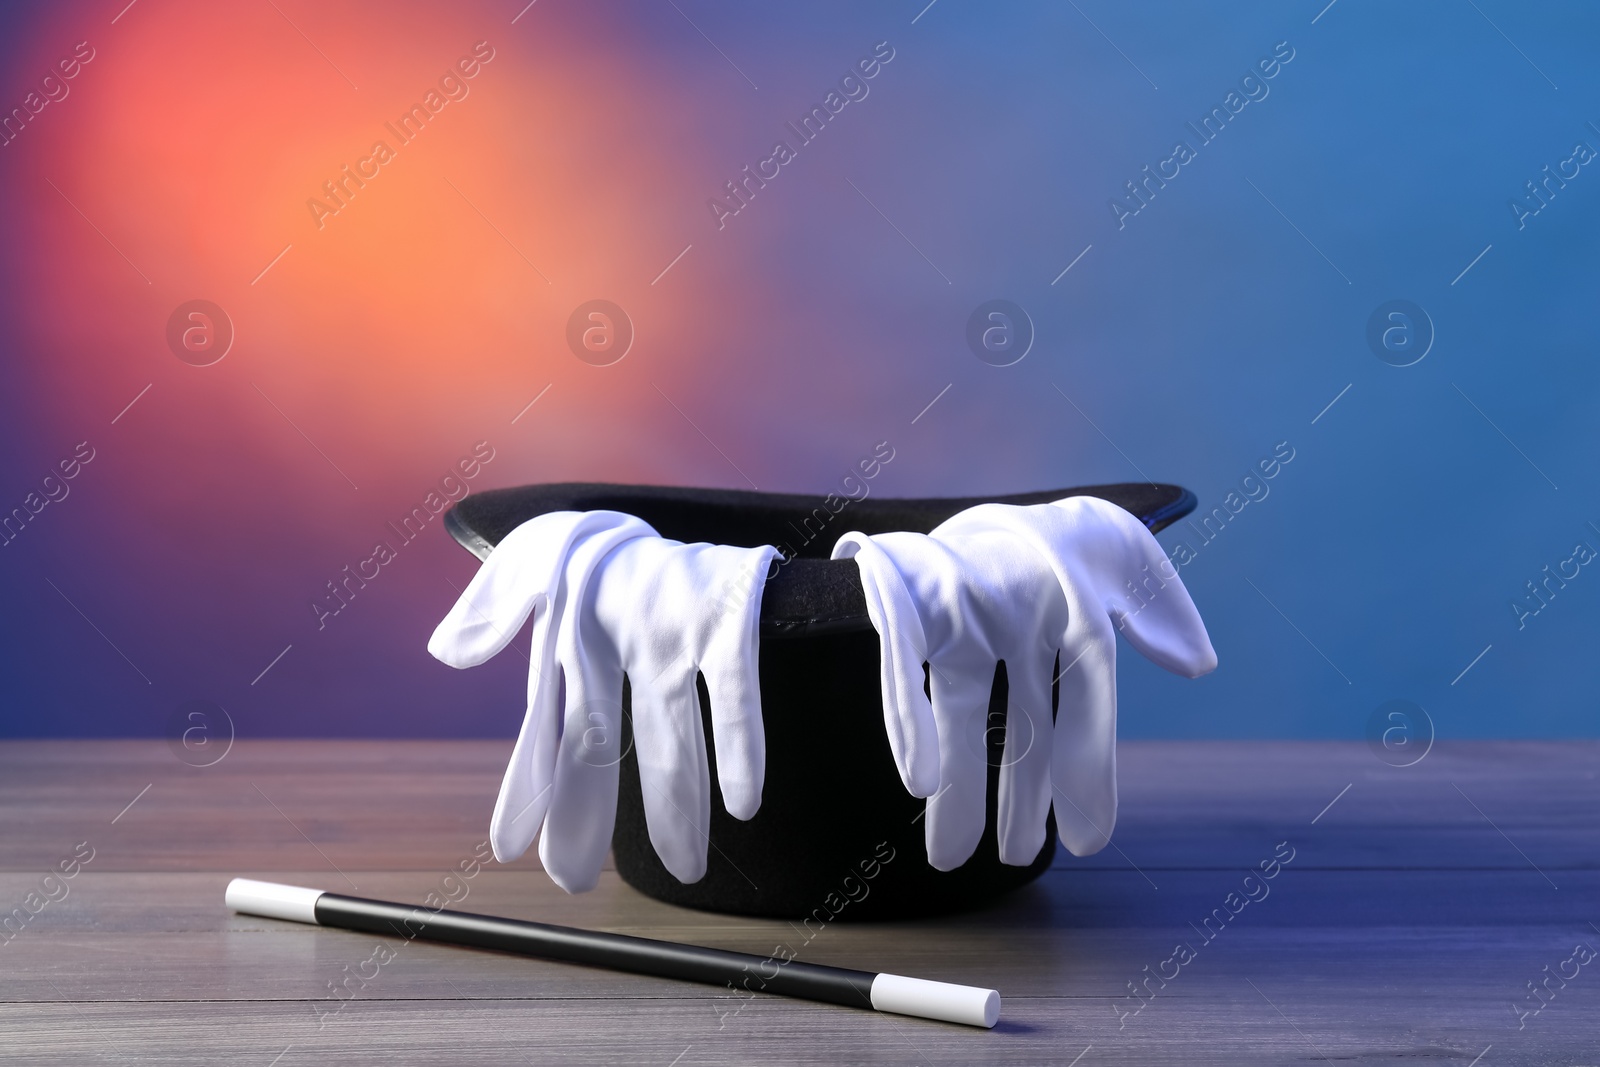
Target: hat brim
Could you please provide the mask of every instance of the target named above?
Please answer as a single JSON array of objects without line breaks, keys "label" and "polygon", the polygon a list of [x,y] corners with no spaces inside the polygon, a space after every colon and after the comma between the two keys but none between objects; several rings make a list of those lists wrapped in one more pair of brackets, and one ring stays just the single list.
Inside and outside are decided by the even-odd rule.
[{"label": "hat brim", "polygon": [[445,515],[444,526],[458,542],[483,560],[510,531],[530,519],[554,511],[615,510],[639,517],[667,538],[685,542],[707,542],[748,547],[775,544],[787,560],[769,580],[763,594],[760,634],[768,640],[871,629],[858,568],[850,561],[828,559],[833,544],[843,533],[927,532],[959,512],[982,503],[1032,505],[1074,496],[1093,496],[1119,505],[1157,532],[1195,509],[1195,494],[1179,486],[1153,483],[1128,483],[1068,488],[990,497],[910,498],[820,496],[740,490],[587,483],[556,483],[490,490],[465,497]]}]

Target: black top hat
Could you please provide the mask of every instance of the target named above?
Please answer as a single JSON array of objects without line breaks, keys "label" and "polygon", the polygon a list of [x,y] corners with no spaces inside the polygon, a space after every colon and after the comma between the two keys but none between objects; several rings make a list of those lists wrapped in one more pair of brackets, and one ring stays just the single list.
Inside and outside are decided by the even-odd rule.
[{"label": "black top hat", "polygon": [[1143,483],[1081,487],[995,497],[911,499],[825,497],[748,491],[564,482],[488,491],[466,497],[445,516],[445,526],[457,541],[481,558],[522,522],[552,511],[614,510],[637,516],[671,540],[744,546],[777,545],[786,557],[763,591],[759,677],[768,756],[762,807],[747,823],[728,816],[713,788],[707,873],[698,883],[681,884],[662,866],[648,839],[636,758],[628,734],[628,692],[624,688],[624,755],[613,847],[618,873],[628,884],[663,901],[712,911],[824,921],[903,918],[969,908],[1031,881],[1049,865],[1056,849],[1053,819],[1038,857],[1026,868],[1000,864],[995,837],[995,804],[1007,694],[1003,664],[997,672],[990,707],[991,742],[987,828],[974,856],[955,871],[941,872],[927,865],[920,818],[925,802],[906,793],[895,767],[884,730],[879,681],[879,648],[855,562],[829,560],[833,543],[846,532],[928,532],[955,513],[985,502],[1032,505],[1084,494],[1106,499],[1140,518],[1155,533],[1195,508],[1195,495],[1177,486]]}]

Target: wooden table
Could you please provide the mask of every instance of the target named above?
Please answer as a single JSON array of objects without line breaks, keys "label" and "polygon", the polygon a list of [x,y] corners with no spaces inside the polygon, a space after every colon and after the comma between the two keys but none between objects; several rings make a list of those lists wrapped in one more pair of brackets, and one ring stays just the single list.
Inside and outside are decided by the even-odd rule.
[{"label": "wooden table", "polygon": [[[1600,949],[1600,742],[1442,744],[1412,768],[1389,768],[1364,745],[1335,743],[1127,743],[1122,746],[1122,812],[1113,847],[1083,861],[1064,855],[1040,882],[987,911],[939,921],[826,928],[800,958],[997,987],[1005,996],[1001,1025],[986,1031],[768,997],[740,1000],[713,988],[412,942],[375,965],[376,937],[229,914],[221,900],[229,877],[246,875],[383,898],[419,901],[482,842],[509,742],[242,742],[211,768],[187,767],[161,742],[47,742],[0,744],[0,909],[24,909],[0,950],[0,1057],[6,1064],[501,1064],[1000,1063],[1245,1065],[1301,1063],[1600,1064],[1600,961],[1572,962],[1579,943]],[[467,881],[463,908],[767,953],[797,936],[785,922],[726,918],[658,905],[605,874],[596,892],[570,897],[547,881],[532,856]],[[1273,880],[1246,884],[1246,872],[1293,850]],[[355,994],[332,1000],[329,984],[354,974]],[[43,878],[63,860],[76,876]]]}]

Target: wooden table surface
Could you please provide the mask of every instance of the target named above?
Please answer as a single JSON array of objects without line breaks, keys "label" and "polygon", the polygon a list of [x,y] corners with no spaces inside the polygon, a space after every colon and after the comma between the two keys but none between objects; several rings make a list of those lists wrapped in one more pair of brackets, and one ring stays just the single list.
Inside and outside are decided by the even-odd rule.
[{"label": "wooden table surface", "polygon": [[[1600,742],[1440,744],[1414,767],[1389,768],[1361,743],[1128,742],[1121,746],[1122,810],[1113,846],[1088,860],[1062,855],[1039,882],[981,913],[897,925],[832,925],[805,946],[801,959],[996,987],[1005,996],[1001,1024],[987,1031],[770,997],[737,1000],[727,990],[414,942],[372,965],[378,937],[230,914],[222,905],[226,881],[239,874],[388,899],[420,901],[482,843],[509,742],[242,742],[211,768],[187,767],[159,740],[0,744],[0,915],[12,915],[0,952],[0,1060],[8,1064],[506,1064],[994,1063],[1129,1064],[1600,1064],[1600,944]],[[532,856],[473,877],[461,908],[765,953],[798,939],[787,922],[718,917],[663,905],[632,891],[608,871],[595,892],[570,897],[548,881]],[[1199,928],[1263,859],[1294,856],[1210,941]],[[349,1001],[330,999],[330,982],[377,971]],[[1158,971],[1176,977],[1149,981],[1153,995],[1135,998],[1129,986]],[[1179,941],[1193,953],[1181,967],[1170,961]],[[64,860],[76,876],[44,878]]]}]

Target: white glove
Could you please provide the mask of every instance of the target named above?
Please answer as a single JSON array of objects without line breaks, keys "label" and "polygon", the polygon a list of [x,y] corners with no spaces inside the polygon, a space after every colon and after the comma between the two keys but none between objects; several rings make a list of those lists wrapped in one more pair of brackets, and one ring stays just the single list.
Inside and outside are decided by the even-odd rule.
[{"label": "white glove", "polygon": [[705,873],[709,841],[710,783],[696,683],[697,670],[706,678],[724,805],[735,818],[749,819],[759,807],[765,764],[756,653],[761,594],[776,549],[686,544],[661,538],[648,524],[620,512],[552,512],[524,523],[499,543],[429,641],[429,652],[454,667],[470,667],[491,658],[534,615],[527,712],[491,820],[490,838],[497,860],[508,861],[524,853],[542,824],[540,858],[552,879],[571,893],[593,888],[611,842],[617,795],[623,676],[629,681],[644,803],[651,841],[667,869],[684,882],[696,881]]},{"label": "white glove", "polygon": [[[1141,653],[1169,671],[1194,677],[1216,668],[1216,656],[1197,610],[1160,546],[1139,520],[1113,503],[1081,496],[1029,507],[984,504],[959,513],[928,534],[846,534],[835,546],[832,558],[856,558],[863,579],[869,615],[880,636],[883,703],[892,752],[906,788],[915,796],[930,797],[925,834],[930,865],[942,870],[957,868],[973,854],[985,826],[986,720],[997,661],[1005,661],[1009,692],[1004,761],[1000,769],[997,820],[1000,859],[1007,864],[1027,865],[1038,855],[1052,801],[1061,840],[1074,855],[1091,855],[1109,842],[1116,815],[1114,630],[1120,629]],[[1059,661],[1059,712],[1052,718],[1052,670]],[[924,662],[932,700],[924,692]]]}]

